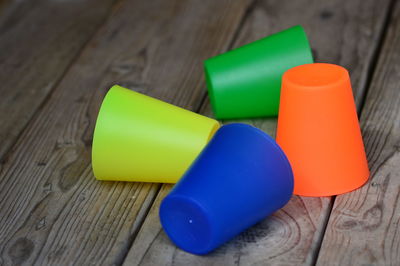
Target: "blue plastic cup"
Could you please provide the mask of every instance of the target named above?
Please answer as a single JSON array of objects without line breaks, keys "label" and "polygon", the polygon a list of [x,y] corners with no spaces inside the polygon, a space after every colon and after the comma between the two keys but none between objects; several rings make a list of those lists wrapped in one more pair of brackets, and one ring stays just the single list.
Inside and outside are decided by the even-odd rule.
[{"label": "blue plastic cup", "polygon": [[274,140],[262,131],[250,125],[236,123],[222,126],[161,204],[159,213],[162,226],[169,237],[177,246],[188,252],[196,254],[206,254],[282,207],[289,201],[293,192],[293,176],[290,164],[284,153]]}]

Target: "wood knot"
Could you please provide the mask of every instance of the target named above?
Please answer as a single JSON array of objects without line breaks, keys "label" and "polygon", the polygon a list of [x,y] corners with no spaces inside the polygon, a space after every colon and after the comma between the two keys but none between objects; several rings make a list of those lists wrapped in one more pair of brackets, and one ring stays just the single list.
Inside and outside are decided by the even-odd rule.
[{"label": "wood knot", "polygon": [[377,187],[381,184],[374,182],[372,182],[371,185],[373,187]]},{"label": "wood knot", "polygon": [[43,192],[47,193],[45,194],[52,192],[52,183],[45,183],[43,187]]},{"label": "wood knot", "polygon": [[46,225],[46,217],[42,217],[44,218],[40,219],[38,223],[37,223],[35,228],[36,230],[37,231],[45,227]]},{"label": "wood knot", "polygon": [[13,245],[9,248],[8,253],[9,256],[13,262],[13,264],[21,264],[27,260],[30,256],[32,253],[34,249],[34,244],[30,239],[24,238],[18,238]]},{"label": "wood knot", "polygon": [[359,224],[356,220],[347,220],[345,221],[338,226],[339,229],[344,230],[350,230],[360,225]]},{"label": "wood knot", "polygon": [[334,16],[333,12],[332,12],[328,10],[323,10],[320,14],[320,18],[323,20],[327,20]]}]

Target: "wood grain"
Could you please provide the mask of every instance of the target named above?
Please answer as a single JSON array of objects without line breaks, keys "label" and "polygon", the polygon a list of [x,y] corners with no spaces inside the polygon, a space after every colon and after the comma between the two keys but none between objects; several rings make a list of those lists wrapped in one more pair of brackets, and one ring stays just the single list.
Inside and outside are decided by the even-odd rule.
[{"label": "wood grain", "polygon": [[361,188],[351,193],[337,196],[322,245],[317,265],[399,265],[400,261],[400,135],[400,25],[400,5],[397,3],[388,32],[362,113],[361,123],[371,174],[369,182]]},{"label": "wood grain", "polygon": [[[221,52],[230,43],[249,2],[207,1],[143,1],[125,0],[116,8],[108,21],[91,40],[42,108],[33,122],[28,126],[3,164],[0,175],[0,265],[104,265],[119,264],[123,259],[159,188],[159,184],[104,182],[96,181],[91,172],[90,155],[93,128],[100,103],[108,88],[116,83],[191,109],[200,101],[203,93],[201,63],[209,54]],[[211,11],[220,16],[210,16]]]},{"label": "wood grain", "polygon": [[11,11],[15,5],[13,1],[11,0],[0,0],[0,24],[3,19],[3,18],[7,17],[10,12],[11,14]]},{"label": "wood grain", "polygon": [[36,1],[21,0],[7,3],[7,9],[0,17],[0,90],[2,97],[0,97],[0,160],[15,142],[21,132],[55,86],[86,43],[94,34],[97,29],[105,20],[111,11],[114,0],[53,1],[42,0]]},{"label": "wood grain", "polygon": [[[132,246],[125,261],[124,265],[244,265],[309,265],[314,264],[333,201],[330,197],[320,198],[311,198],[294,196],[290,202],[281,210],[245,232],[214,252],[206,256],[194,256],[177,249],[168,239],[162,230],[158,220],[158,212],[159,204],[169,191],[170,186],[164,185]],[[308,34],[314,53],[316,62],[327,62],[339,64],[345,66],[351,73],[356,100],[359,105],[363,97],[370,68],[373,63],[378,44],[383,28],[389,5],[389,1],[380,2],[372,1],[353,1],[337,0],[328,2],[316,1],[271,1],[258,1],[247,18],[234,46],[239,46],[267,35],[297,24],[303,25]],[[272,118],[266,119],[224,121],[250,123],[262,129],[271,135],[275,136],[276,119]],[[207,115],[212,115],[207,98],[200,112]]]}]

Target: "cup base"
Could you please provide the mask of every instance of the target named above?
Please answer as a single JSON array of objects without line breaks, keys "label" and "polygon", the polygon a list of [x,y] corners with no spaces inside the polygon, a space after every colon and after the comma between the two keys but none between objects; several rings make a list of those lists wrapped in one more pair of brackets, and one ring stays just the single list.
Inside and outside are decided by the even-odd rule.
[{"label": "cup base", "polygon": [[195,254],[202,255],[208,253],[211,249],[212,235],[211,224],[203,207],[195,201],[186,197],[172,196],[164,199],[160,207],[160,221],[165,231],[169,237],[177,246],[186,251]]}]

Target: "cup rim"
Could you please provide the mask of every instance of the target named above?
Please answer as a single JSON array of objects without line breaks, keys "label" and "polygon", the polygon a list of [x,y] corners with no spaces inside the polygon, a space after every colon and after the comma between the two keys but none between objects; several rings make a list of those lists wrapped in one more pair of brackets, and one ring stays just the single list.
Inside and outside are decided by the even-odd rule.
[{"label": "cup rim", "polygon": [[[350,79],[347,69],[339,65],[328,63],[312,63],[308,64],[305,64],[294,67],[288,70],[283,74],[282,78],[282,82],[286,83],[298,88],[311,89],[329,88],[339,86],[341,83],[349,81]],[[297,82],[290,77],[294,71],[298,71],[300,68],[304,68],[307,67],[316,67],[317,69],[322,67],[324,68],[328,67],[332,69],[340,70],[341,74],[342,75],[338,76],[336,80],[332,82],[321,82],[321,84],[306,84],[298,82]]]}]

